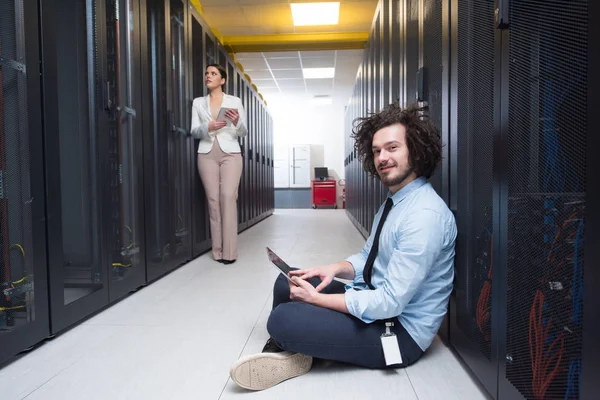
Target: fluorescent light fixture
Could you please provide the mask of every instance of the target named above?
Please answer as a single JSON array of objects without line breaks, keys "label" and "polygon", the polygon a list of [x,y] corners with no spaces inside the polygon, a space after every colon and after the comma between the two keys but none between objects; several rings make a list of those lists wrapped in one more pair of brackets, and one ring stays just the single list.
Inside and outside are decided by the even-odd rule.
[{"label": "fluorescent light fixture", "polygon": [[339,12],[340,2],[321,2],[319,3],[290,3],[294,26],[304,26],[327,25],[337,25],[339,21]]},{"label": "fluorescent light fixture", "polygon": [[335,68],[304,68],[303,73],[304,79],[323,79],[334,78],[335,74]]},{"label": "fluorescent light fixture", "polygon": [[311,99],[312,103],[315,105],[331,105],[332,103],[332,99],[331,97],[319,96],[315,96],[315,97]]}]

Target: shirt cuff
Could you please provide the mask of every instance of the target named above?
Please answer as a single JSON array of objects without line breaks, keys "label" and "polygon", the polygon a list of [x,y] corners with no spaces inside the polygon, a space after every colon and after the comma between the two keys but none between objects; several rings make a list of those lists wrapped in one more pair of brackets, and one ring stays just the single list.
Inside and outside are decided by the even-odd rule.
[{"label": "shirt cuff", "polygon": [[360,253],[348,257],[345,261],[351,264],[353,268],[355,273],[354,282],[357,283],[364,283],[363,274],[364,267],[365,261]]},{"label": "shirt cuff", "polygon": [[375,320],[363,317],[363,314],[366,308],[362,305],[359,298],[361,293],[355,290],[351,289],[345,292],[345,300],[346,306],[350,314],[354,316],[362,321],[366,323],[370,323]]}]

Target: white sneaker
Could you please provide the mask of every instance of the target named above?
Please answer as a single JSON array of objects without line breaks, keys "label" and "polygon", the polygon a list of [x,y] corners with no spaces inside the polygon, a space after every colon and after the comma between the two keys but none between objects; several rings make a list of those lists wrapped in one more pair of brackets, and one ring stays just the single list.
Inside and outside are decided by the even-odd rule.
[{"label": "white sneaker", "polygon": [[305,374],[311,369],[312,363],[312,357],[298,353],[285,351],[278,353],[261,353],[248,356],[240,359],[230,368],[230,375],[233,381],[238,385],[246,389],[253,390],[263,390],[276,385],[288,379],[296,377]]}]

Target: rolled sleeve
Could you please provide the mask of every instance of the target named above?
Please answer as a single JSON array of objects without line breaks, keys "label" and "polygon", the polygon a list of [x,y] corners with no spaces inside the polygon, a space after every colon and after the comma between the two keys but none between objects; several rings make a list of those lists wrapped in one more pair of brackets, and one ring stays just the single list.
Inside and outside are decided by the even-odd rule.
[{"label": "rolled sleeve", "polygon": [[433,210],[426,209],[412,215],[410,219],[404,223],[399,232],[397,241],[388,263],[384,268],[384,275],[383,284],[373,290],[353,291],[346,292],[346,305],[350,313],[366,323],[399,316],[428,275],[444,246],[445,225],[441,216]]},{"label": "rolled sleeve", "polygon": [[353,282],[355,284],[365,284],[364,280],[363,275],[364,268],[373,242],[373,233],[368,238],[363,249],[359,253],[352,255],[345,260],[351,264],[355,272],[355,276]]}]

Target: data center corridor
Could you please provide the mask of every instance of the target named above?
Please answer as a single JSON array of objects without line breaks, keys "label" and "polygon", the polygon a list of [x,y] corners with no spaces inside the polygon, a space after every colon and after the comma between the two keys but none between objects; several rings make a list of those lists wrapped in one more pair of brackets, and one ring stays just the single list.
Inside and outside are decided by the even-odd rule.
[{"label": "data center corridor", "polygon": [[271,287],[278,272],[266,261],[265,246],[269,246],[291,265],[302,267],[337,261],[360,249],[364,240],[342,210],[276,210],[274,215],[240,235],[240,257],[237,263],[227,266],[216,263],[206,254],[63,334],[49,341],[0,370],[0,384],[3,400],[102,399],[227,399],[247,397],[255,399],[340,399],[369,398],[470,400],[486,398],[451,351],[438,338],[420,362],[404,370],[387,371],[362,369],[347,365],[317,361],[308,374],[261,392],[249,392],[238,388],[229,378],[229,367],[240,356],[260,351],[267,338],[266,323],[271,305]]}]

